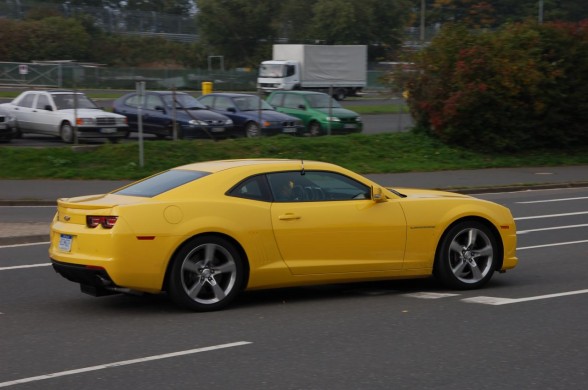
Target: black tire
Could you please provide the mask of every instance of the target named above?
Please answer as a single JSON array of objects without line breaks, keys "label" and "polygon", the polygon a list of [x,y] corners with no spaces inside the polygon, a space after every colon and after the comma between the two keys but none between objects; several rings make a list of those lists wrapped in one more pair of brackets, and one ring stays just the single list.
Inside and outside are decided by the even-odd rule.
[{"label": "black tire", "polygon": [[346,91],[344,88],[337,88],[333,94],[333,98],[338,101],[343,101],[346,97],[347,96]]},{"label": "black tire", "polygon": [[320,136],[322,133],[321,127],[319,122],[315,121],[312,121],[308,126],[308,135],[311,136]]},{"label": "black tire", "polygon": [[498,263],[499,249],[495,234],[485,225],[477,221],[463,221],[453,226],[444,234],[437,255],[434,271],[437,278],[445,285],[450,288],[463,290],[480,288],[490,280]]},{"label": "black tire", "polygon": [[74,139],[74,133],[75,129],[72,127],[70,123],[66,121],[67,122],[63,122],[60,128],[60,137],[64,143],[73,143]]},{"label": "black tire", "polygon": [[168,283],[168,292],[171,298],[175,303],[195,311],[201,312],[218,310],[225,307],[240,293],[244,286],[246,274],[241,254],[232,243],[222,237],[214,236],[203,236],[190,239],[174,257]]},{"label": "black tire", "polygon": [[245,126],[245,137],[250,138],[256,138],[261,136],[261,132],[260,127],[256,122],[250,121],[252,122],[248,122]]}]

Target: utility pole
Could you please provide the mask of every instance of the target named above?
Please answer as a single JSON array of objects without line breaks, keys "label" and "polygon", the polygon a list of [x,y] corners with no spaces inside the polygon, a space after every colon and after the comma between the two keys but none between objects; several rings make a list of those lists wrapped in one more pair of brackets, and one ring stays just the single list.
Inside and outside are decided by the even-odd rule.
[{"label": "utility pole", "polygon": [[421,43],[424,43],[425,39],[425,6],[426,0],[421,0],[420,25],[420,39]]},{"label": "utility pole", "polygon": [[544,0],[539,0],[538,20],[538,23],[541,24],[543,23],[543,12]]}]

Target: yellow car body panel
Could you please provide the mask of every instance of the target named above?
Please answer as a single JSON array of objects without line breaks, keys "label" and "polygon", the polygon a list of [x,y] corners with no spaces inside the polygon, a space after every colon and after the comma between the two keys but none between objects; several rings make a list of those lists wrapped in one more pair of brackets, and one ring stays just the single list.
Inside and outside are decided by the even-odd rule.
[{"label": "yellow car body panel", "polygon": [[[510,211],[502,206],[463,195],[437,191],[406,189],[386,189],[342,167],[322,162],[291,160],[253,159],[217,161],[185,165],[174,170],[206,172],[210,174],[151,197],[121,195],[113,193],[58,200],[58,211],[51,225],[50,258],[61,264],[104,269],[117,287],[152,293],[162,292],[174,256],[189,239],[203,235],[219,235],[233,242],[243,254],[247,271],[246,289],[412,277],[427,277],[432,275],[437,250],[444,233],[455,222],[466,218],[483,220],[499,235],[504,254],[500,260],[502,271],[516,266],[516,228]],[[231,196],[227,192],[244,179],[269,172],[296,171],[328,171],[344,175],[370,188],[380,189],[385,199],[369,199],[297,203],[261,201]],[[118,216],[113,228],[86,226],[86,216]],[[70,248],[61,245],[64,238],[70,242]]]}]

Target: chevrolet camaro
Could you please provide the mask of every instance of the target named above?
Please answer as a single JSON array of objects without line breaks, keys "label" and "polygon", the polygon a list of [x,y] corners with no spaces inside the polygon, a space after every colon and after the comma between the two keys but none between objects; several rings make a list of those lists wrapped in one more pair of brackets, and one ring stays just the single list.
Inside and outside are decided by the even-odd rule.
[{"label": "chevrolet camaro", "polygon": [[383,187],[347,169],[325,162],[273,159],[247,159],[194,163],[165,171],[106,194],[59,199],[57,212],[51,225],[50,257],[55,270],[70,281],[80,284],[83,292],[96,296],[118,293],[167,293],[175,303],[197,311],[224,309],[241,291],[292,286],[435,276],[450,289],[473,289],[485,285],[495,272],[503,272],[516,266],[516,226],[509,209],[498,204],[464,195],[439,191]]}]

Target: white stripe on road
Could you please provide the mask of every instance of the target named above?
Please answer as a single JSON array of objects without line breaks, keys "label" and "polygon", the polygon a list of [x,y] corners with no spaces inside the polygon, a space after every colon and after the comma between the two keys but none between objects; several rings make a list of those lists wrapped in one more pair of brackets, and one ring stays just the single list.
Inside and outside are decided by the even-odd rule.
[{"label": "white stripe on road", "polygon": [[531,201],[515,202],[518,204],[531,204],[538,203],[557,202],[564,201],[581,200],[588,199],[588,197],[576,197],[572,198],[565,198],[555,199],[545,200]]},{"label": "white stripe on road", "polygon": [[423,299],[437,299],[449,297],[457,296],[460,294],[445,293],[423,292],[415,292],[417,293],[413,293],[403,294],[404,296]]},{"label": "white stripe on road", "polygon": [[515,221],[522,220],[538,219],[547,218],[552,218],[566,216],[571,216],[588,214],[588,211],[583,211],[579,212],[570,213],[554,214],[542,215],[536,216],[522,217],[514,218]]},{"label": "white stripe on road", "polygon": [[50,244],[49,240],[45,242],[38,242],[30,243],[16,244],[6,245],[0,246],[0,249],[7,248],[21,247],[28,246],[41,245],[46,244]]},{"label": "white stripe on road", "polygon": [[509,298],[488,297],[484,296],[475,297],[462,299],[463,302],[472,303],[484,304],[491,305],[502,305],[518,303],[539,300],[554,298],[573,295],[583,294],[588,293],[588,289],[584,289],[586,290],[581,290],[559,293],[515,299]]},{"label": "white stripe on road", "polygon": [[532,229],[517,231],[517,235],[526,234],[526,233],[543,231],[554,230],[566,229],[582,227],[588,227],[588,224],[579,224],[575,225],[570,225],[564,226],[550,227],[544,228]]},{"label": "white stripe on road", "polygon": [[557,246],[570,245],[584,243],[588,243],[588,240],[580,240],[578,241],[564,242],[548,244],[524,247],[520,247],[516,249],[517,251],[531,249],[541,248]]},{"label": "white stripe on road", "polygon": [[39,264],[35,264],[25,265],[16,266],[0,267],[0,271],[12,270],[17,269],[22,269],[40,267],[51,266],[51,263],[43,263]]},{"label": "white stripe on road", "polygon": [[246,345],[252,343],[245,341],[231,343],[194,349],[170,353],[123,361],[116,362],[94,366],[48,374],[5,382],[0,382],[0,387],[8,387],[13,385],[38,381],[59,377],[78,374],[88,372],[128,365],[163,359],[216,350]]}]

